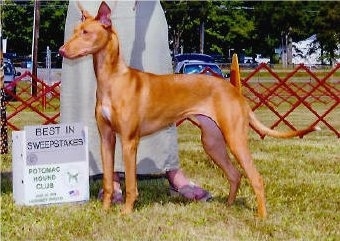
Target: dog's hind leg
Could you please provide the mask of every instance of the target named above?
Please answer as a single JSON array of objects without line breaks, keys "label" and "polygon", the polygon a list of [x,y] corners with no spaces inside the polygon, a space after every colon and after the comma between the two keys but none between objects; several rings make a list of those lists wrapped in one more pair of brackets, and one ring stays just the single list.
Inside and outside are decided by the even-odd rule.
[{"label": "dog's hind leg", "polygon": [[216,124],[213,120],[206,116],[200,115],[195,115],[196,119],[198,120],[201,131],[201,138],[204,150],[212,159],[223,171],[227,177],[230,185],[230,189],[227,204],[230,205],[234,202],[237,194],[238,189],[240,185],[241,175],[238,170],[234,166],[231,161],[228,155],[226,148],[226,144],[223,136],[220,130]]},{"label": "dog's hind leg", "polygon": [[255,193],[257,201],[258,215],[263,218],[265,218],[267,214],[266,211],[266,205],[263,179],[257,170],[254,164],[249,150],[247,136],[247,132],[248,126],[239,119],[238,122],[235,121],[233,126],[229,126],[228,132],[227,130],[226,135],[226,139],[228,143],[230,150],[238,161],[241,166],[244,170],[246,174]]}]

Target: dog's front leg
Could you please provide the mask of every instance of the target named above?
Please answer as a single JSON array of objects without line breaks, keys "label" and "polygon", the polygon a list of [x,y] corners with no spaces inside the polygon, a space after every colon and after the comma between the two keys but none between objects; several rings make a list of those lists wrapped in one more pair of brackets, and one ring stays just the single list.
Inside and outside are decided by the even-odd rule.
[{"label": "dog's front leg", "polygon": [[122,135],[123,161],[124,159],[125,171],[126,196],[126,201],[122,211],[123,214],[127,214],[132,212],[133,210],[134,204],[137,198],[138,194],[137,188],[136,171],[136,164],[137,148],[139,140],[139,138],[138,137],[134,138],[124,138]]},{"label": "dog's front leg", "polygon": [[116,135],[108,125],[104,124],[100,125],[98,124],[100,134],[101,144],[102,165],[103,167],[103,206],[105,210],[109,209],[111,205],[114,190],[113,183],[114,161],[114,153],[116,141]]}]

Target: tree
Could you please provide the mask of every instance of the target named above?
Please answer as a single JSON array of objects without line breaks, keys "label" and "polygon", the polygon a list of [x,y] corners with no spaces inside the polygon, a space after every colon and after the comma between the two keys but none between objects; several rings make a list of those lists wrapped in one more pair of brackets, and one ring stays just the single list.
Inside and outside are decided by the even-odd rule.
[{"label": "tree", "polygon": [[[200,52],[200,33],[204,22],[205,36],[204,53],[217,53],[228,56],[231,49],[238,53],[244,52],[251,56],[258,53],[274,58],[274,49],[279,47],[282,43],[282,37],[289,33],[294,43],[315,34],[321,46],[324,59],[332,61],[336,57],[336,52],[340,43],[339,37],[340,29],[340,2],[331,1],[221,1],[182,1],[161,1],[169,26],[169,37],[171,48],[174,54],[179,53],[182,47],[184,52]],[[3,0],[1,12],[3,36],[8,38],[8,51],[16,52],[20,55],[30,55],[32,46],[33,8],[33,0]],[[51,1],[43,0],[41,6],[39,52],[44,52],[48,46],[55,51],[61,46],[64,40],[64,27],[68,1]]]},{"label": "tree", "polygon": [[[199,39],[200,28],[202,28],[202,24],[206,18],[207,9],[211,3],[211,1],[162,1],[162,6],[165,12],[169,27],[169,38],[171,45],[172,50],[174,54],[179,53],[181,48],[185,48],[187,52],[199,52],[200,37]],[[189,42],[183,40],[190,40]]]},{"label": "tree", "polygon": [[340,2],[322,2],[324,3],[320,6],[320,10],[316,18],[314,23],[317,36],[317,39],[320,43],[322,51],[322,62],[327,59],[331,65],[335,58],[340,56],[336,56],[335,53],[339,49],[340,43]]},{"label": "tree", "polygon": [[253,3],[255,19],[254,44],[255,42],[257,44],[253,46],[255,52],[264,54],[270,56],[274,55],[274,48],[280,46],[282,43],[282,39],[287,35],[295,40],[300,39],[307,36],[307,31],[311,28],[306,28],[309,18],[306,16],[308,3],[297,1],[290,1],[288,2],[282,1],[272,2],[266,1],[264,2],[257,2]]},{"label": "tree", "polygon": [[39,49],[42,51],[46,49],[48,45],[51,49],[57,51],[64,41],[64,29],[66,17],[67,10],[67,6],[68,2],[66,1],[44,1],[41,7],[41,16],[40,23],[41,21],[40,30],[40,34]]},{"label": "tree", "polygon": [[162,5],[168,22],[169,28],[169,39],[171,46],[173,54],[175,55],[179,53],[182,43],[181,41],[183,36],[183,33],[191,27],[188,26],[190,22],[190,17],[188,9],[188,2],[186,1],[162,1]]},{"label": "tree", "polygon": [[204,51],[208,53],[214,53],[225,54],[232,48],[236,50],[242,50],[243,46],[247,44],[251,39],[251,34],[254,28],[252,20],[248,17],[246,12],[242,10],[241,6],[242,2],[216,1],[161,1],[164,8],[169,26],[169,37],[174,53],[178,53],[180,47],[184,48],[186,52],[199,52],[200,40],[200,31],[204,22],[205,34],[205,42]]},{"label": "tree", "polygon": [[7,52],[25,53],[26,54],[31,52],[32,44],[32,35],[33,13],[33,4],[28,4],[28,2],[18,1],[17,2],[10,0],[5,0],[2,4],[3,8],[1,9],[1,13],[3,24],[2,28],[3,32],[3,38],[7,38],[8,41],[7,46]]},{"label": "tree", "polygon": [[[3,0],[3,9],[1,9],[1,16],[3,16],[3,36],[8,39],[8,52],[15,52],[21,55],[27,55],[31,53],[32,45],[33,18],[34,6],[33,1],[25,1]],[[57,50],[62,44],[64,40],[64,27],[68,2],[62,1],[41,1],[40,22],[40,32],[38,48],[39,48],[40,52],[45,51],[48,45],[52,49]]]},{"label": "tree", "polygon": [[254,25],[253,18],[248,14],[247,10],[243,7],[242,2],[230,1],[214,1],[208,16],[208,19],[206,27],[207,37],[207,44],[211,53],[219,53],[229,57],[230,59],[231,50],[238,53],[242,53],[246,46],[250,46],[254,29]]},{"label": "tree", "polygon": [[289,1],[285,2],[275,1],[265,1],[263,2],[248,2],[246,3],[254,8],[254,16],[255,26],[253,46],[255,52],[267,54],[269,56],[273,56],[275,47],[281,46],[282,38],[288,33],[294,42],[297,42],[315,34],[317,35],[317,41],[319,41],[323,50],[330,54],[329,58],[334,58],[334,52],[340,43],[339,36],[340,2],[322,1]]}]

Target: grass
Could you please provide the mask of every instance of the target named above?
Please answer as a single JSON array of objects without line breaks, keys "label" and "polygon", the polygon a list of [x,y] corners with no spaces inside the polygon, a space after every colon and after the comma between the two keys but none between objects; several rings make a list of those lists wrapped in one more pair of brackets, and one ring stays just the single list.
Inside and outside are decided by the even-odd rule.
[{"label": "grass", "polygon": [[[189,202],[183,199],[169,196],[167,179],[161,178],[140,180],[138,184],[140,196],[133,214],[126,216],[120,215],[120,206],[115,206],[108,212],[104,212],[100,201],[96,198],[101,185],[101,180],[90,180],[90,201],[85,203],[73,203],[60,205],[38,206],[18,206],[13,203],[11,172],[12,165],[11,154],[1,156],[1,240],[17,241],[38,240],[75,240],[79,241],[98,240],[194,240],[251,240],[340,240],[339,224],[340,220],[340,140],[326,127],[321,125],[322,131],[310,134],[302,139],[297,138],[285,140],[269,138],[262,140],[251,130],[249,137],[250,146],[257,168],[264,178],[267,202],[268,218],[263,221],[256,216],[256,204],[254,194],[246,178],[242,178],[242,183],[235,204],[229,207],[225,205],[228,189],[228,184],[222,172],[208,158],[201,147],[199,130],[186,122],[178,128],[181,166],[190,178],[210,191],[214,197],[212,202],[206,203]],[[298,127],[305,127],[316,118],[303,108],[299,108],[288,118]],[[26,110],[11,121],[20,126],[37,124],[41,122],[40,118]],[[256,110],[257,117],[270,126],[276,118],[264,107]],[[340,128],[340,109],[338,106],[327,118],[338,131]],[[324,113],[325,105],[312,105],[320,113]],[[280,104],[278,107],[284,114],[286,106]],[[48,109],[52,117],[56,110]],[[6,109],[10,111],[17,106],[13,106]]]},{"label": "grass", "polygon": [[[243,178],[236,202],[233,206],[227,207],[225,203],[228,190],[228,185],[222,173],[208,158],[201,147],[198,129],[184,122],[179,128],[180,157],[182,167],[191,179],[207,188],[214,196],[213,201],[208,203],[189,202],[180,198],[169,197],[168,184],[164,178],[140,180],[138,184],[140,195],[134,214],[126,216],[120,215],[120,207],[115,206],[108,212],[103,212],[101,203],[95,198],[101,185],[101,180],[92,180],[90,184],[91,201],[82,204],[74,203],[58,205],[28,207],[14,205],[13,200],[11,179],[9,173],[11,169],[11,155],[1,155],[1,240],[198,240],[340,240],[339,224],[340,220],[340,166],[339,139],[325,131],[310,134],[302,139],[283,140],[268,138],[261,140],[254,132],[250,132],[250,146],[257,168],[265,179],[268,214],[268,219],[262,220],[256,216],[256,206],[254,194],[246,178]],[[266,115],[260,115],[262,120]]]}]

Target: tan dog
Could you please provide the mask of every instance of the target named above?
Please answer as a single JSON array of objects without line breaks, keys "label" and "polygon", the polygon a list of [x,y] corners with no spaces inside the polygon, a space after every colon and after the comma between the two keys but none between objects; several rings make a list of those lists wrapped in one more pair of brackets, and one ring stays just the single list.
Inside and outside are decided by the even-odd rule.
[{"label": "tan dog", "polygon": [[121,136],[123,155],[126,173],[126,200],[123,210],[124,214],[131,212],[138,195],[136,179],[136,152],[140,137],[153,133],[169,125],[185,118],[194,118],[202,132],[202,141],[204,149],[213,160],[225,173],[230,184],[230,191],[227,203],[232,204],[235,200],[240,183],[241,175],[231,162],[226,151],[226,143],[246,174],[256,195],[259,217],[266,217],[264,186],[262,178],[255,167],[248,146],[247,135],[250,124],[259,131],[264,134],[276,137],[287,137],[300,136],[317,129],[312,126],[304,130],[287,132],[282,133],[268,128],[259,122],[238,89],[223,79],[205,75],[157,75],[140,71],[127,66],[122,58],[117,33],[112,26],[110,17],[111,11],[105,2],[101,3],[96,18],[83,11],[83,22],[76,27],[74,34],[60,49],[60,53],[66,58],[73,59],[92,54],[95,73],[97,78],[96,105],[96,118],[100,135],[103,170],[103,184],[104,188],[103,203],[105,209],[110,208],[113,191],[113,175],[115,139],[116,133]]}]

